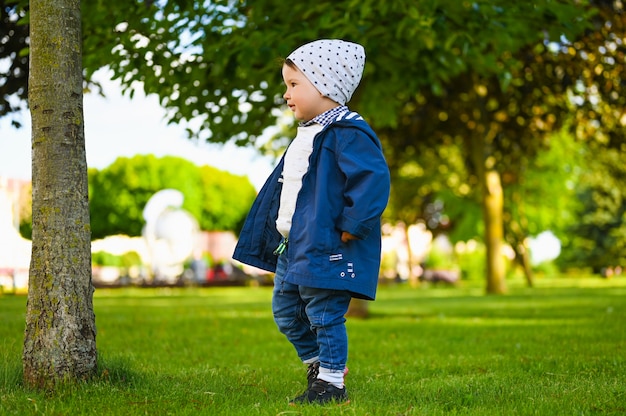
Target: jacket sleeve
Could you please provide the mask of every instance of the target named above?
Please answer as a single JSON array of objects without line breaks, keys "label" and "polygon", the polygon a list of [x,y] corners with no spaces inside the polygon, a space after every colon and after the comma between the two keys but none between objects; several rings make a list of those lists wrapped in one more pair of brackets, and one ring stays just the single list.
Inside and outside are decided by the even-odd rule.
[{"label": "jacket sleeve", "polygon": [[342,231],[346,231],[361,239],[365,239],[373,228],[380,225],[380,217],[387,205],[390,191],[390,177],[389,170],[378,139],[357,128],[342,129],[343,137],[338,141],[337,162],[346,179],[344,193],[345,206],[338,225]]}]

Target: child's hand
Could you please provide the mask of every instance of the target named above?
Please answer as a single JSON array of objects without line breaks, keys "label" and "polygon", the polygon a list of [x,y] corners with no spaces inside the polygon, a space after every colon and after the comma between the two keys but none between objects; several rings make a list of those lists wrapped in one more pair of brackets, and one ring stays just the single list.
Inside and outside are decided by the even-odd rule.
[{"label": "child's hand", "polygon": [[346,243],[351,240],[355,240],[358,239],[357,237],[353,235],[348,232],[343,231],[341,237],[341,241],[344,243]]}]

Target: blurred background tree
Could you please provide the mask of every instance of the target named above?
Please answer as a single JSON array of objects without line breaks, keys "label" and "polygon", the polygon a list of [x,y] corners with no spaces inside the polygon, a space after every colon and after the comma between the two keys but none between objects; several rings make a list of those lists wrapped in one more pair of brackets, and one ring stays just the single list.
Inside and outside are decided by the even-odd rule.
[{"label": "blurred background tree", "polygon": [[626,177],[626,152],[615,149],[598,149],[596,145],[583,149],[585,159],[584,170],[579,174],[580,178],[575,194],[576,199],[579,203],[574,212],[576,219],[558,233],[563,243],[563,251],[557,262],[564,268],[590,268],[596,273],[601,273],[606,276],[616,269],[626,266],[626,189],[623,182]]}]

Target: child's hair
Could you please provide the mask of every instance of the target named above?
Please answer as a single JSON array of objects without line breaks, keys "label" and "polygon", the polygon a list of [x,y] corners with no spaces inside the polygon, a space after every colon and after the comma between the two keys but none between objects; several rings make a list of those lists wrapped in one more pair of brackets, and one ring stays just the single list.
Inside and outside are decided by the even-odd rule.
[{"label": "child's hair", "polygon": [[283,60],[283,65],[287,65],[289,67],[293,69],[296,69],[297,67],[295,63],[290,59],[289,60],[288,58]]},{"label": "child's hair", "polygon": [[278,66],[282,68],[285,65],[293,69],[297,69],[297,67],[295,63],[290,59],[286,58],[278,58],[277,61]]}]

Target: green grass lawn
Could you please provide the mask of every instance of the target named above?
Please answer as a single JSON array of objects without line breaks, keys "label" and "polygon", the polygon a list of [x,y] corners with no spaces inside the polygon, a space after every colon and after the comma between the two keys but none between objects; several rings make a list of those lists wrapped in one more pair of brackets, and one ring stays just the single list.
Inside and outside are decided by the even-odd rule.
[{"label": "green grass lawn", "polygon": [[99,369],[97,379],[78,385],[66,386],[50,394],[25,389],[21,383],[21,356],[26,303],[26,296],[0,295],[0,415],[437,415],[626,415],[626,277],[607,280],[596,278],[540,279],[534,289],[525,288],[522,282],[509,282],[510,292],[507,296],[484,296],[482,286],[465,282],[457,287],[421,287],[413,289],[402,285],[380,288],[378,300],[370,304],[371,317],[365,320],[349,319],[350,354],[347,386],[351,401],[342,405],[289,407],[288,400],[305,389],[305,368],[298,360],[290,344],[277,332],[270,312],[270,288],[97,289],[94,300],[98,333]]}]

